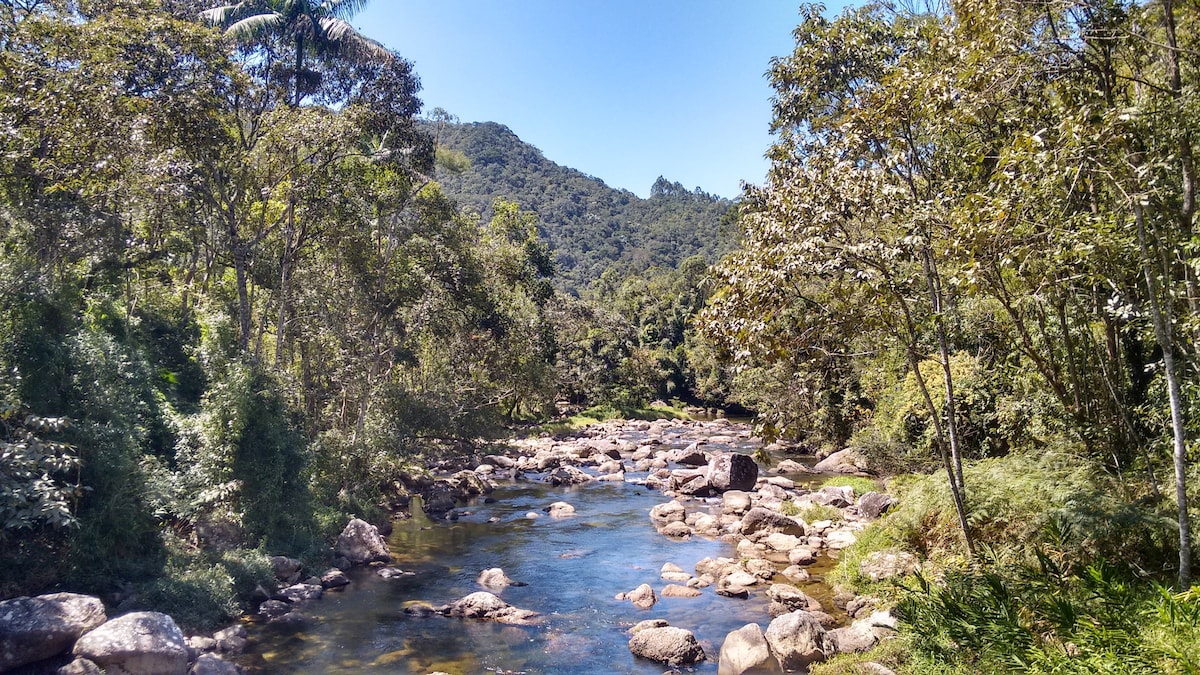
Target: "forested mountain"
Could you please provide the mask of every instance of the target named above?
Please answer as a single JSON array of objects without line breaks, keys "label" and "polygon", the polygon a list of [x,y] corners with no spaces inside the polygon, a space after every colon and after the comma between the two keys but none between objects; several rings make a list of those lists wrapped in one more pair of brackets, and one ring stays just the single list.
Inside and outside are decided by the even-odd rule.
[{"label": "forested mountain", "polygon": [[554,163],[503,125],[492,122],[460,124],[441,122],[432,124],[432,132],[442,150],[465,155],[469,164],[440,163],[436,177],[446,194],[457,200],[464,209],[478,211],[486,222],[491,216],[491,204],[497,197],[511,200],[539,217],[539,229],[553,251],[559,286],[578,292],[612,266],[620,272],[641,272],[652,266],[672,268],[695,254],[713,262],[736,245],[737,233],[733,219],[725,217],[733,202],[659,178],[653,186],[650,198],[645,200],[628,191],[611,188],[599,179]]}]

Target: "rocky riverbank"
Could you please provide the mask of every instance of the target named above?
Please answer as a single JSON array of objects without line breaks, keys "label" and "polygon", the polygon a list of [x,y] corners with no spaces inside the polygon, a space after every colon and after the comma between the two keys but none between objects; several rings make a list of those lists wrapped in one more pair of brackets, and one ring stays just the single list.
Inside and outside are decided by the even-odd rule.
[{"label": "rocky riverbank", "polygon": [[[410,480],[431,519],[471,519],[471,509],[502,483],[533,481],[556,487],[619,481],[662,493],[662,501],[645,511],[650,524],[667,541],[701,538],[732,543],[736,556],[680,559],[646,570],[645,581],[611,600],[629,608],[629,652],[674,667],[719,659],[719,673],[738,673],[761,666],[797,670],[841,652],[865,650],[892,634],[896,620],[872,598],[858,598],[814,583],[866,525],[893,505],[892,498],[878,490],[857,494],[848,486],[816,487],[831,473],[861,471],[853,453],[840,453],[819,463],[804,457],[786,458],[764,471],[749,452],[761,448],[747,426],[724,421],[686,422],[660,420],[656,422],[611,422],[591,427],[575,437],[526,439],[495,447],[436,478]],[[168,674],[241,672],[235,662],[246,643],[246,629],[241,623],[212,635],[184,636],[169,616],[146,611],[109,618],[98,599],[68,593],[0,602],[0,672],[47,673],[131,672]],[[334,566],[320,574],[304,570],[298,561],[283,556],[270,559],[277,581],[248,620],[287,629],[310,626],[323,593],[351,584],[350,568],[370,565],[378,576],[391,579],[413,575],[390,564],[390,552],[379,527],[355,519],[347,525],[332,552]],[[508,585],[521,586],[499,569],[478,569],[475,592],[443,605],[412,598],[403,611],[414,618],[443,616],[537,628],[543,619],[538,602],[530,610],[511,606],[498,597]],[[641,620],[636,616],[663,601],[692,603],[707,593],[714,603],[737,603],[756,596],[766,609],[762,618],[730,632],[718,647],[714,634],[699,642],[692,631],[703,625],[670,625],[662,619]],[[876,555],[866,560],[863,574],[878,579],[912,570],[913,560],[899,556]],[[567,491],[564,499],[525,514],[525,518],[570,519],[589,516],[575,511]]]},{"label": "rocky riverbank", "polygon": [[[427,510],[453,520],[460,500],[491,492],[493,480],[539,480],[554,485],[578,485],[596,481],[631,481],[662,492],[667,500],[651,509],[647,516],[665,538],[710,537],[734,543],[738,558],[703,559],[692,564],[693,574],[677,563],[665,564],[657,578],[614,598],[648,610],[662,597],[692,597],[708,591],[735,600],[762,592],[770,599],[769,617],[730,633],[717,655],[706,654],[686,627],[669,626],[660,620],[637,623],[631,631],[630,649],[635,655],[673,665],[684,665],[719,656],[721,673],[738,673],[776,661],[784,670],[798,670],[842,652],[865,651],[895,633],[896,619],[876,599],[834,590],[829,607],[802,590],[813,580],[808,568],[852,545],[863,528],[894,505],[893,498],[879,490],[857,494],[850,486],[807,487],[828,474],[861,474],[861,460],[847,450],[810,465],[787,458],[765,472],[745,449],[755,444],[748,427],[723,420],[688,422],[614,421],[593,426],[574,438],[530,438],[510,444],[505,452],[482,457],[474,469],[463,469],[437,482],[429,491]],[[915,559],[875,554],[863,562],[863,574],[877,580],[912,571]],[[547,508],[551,515],[571,514],[571,505],[561,502]],[[806,522],[805,513],[817,513],[822,517]],[[653,582],[667,582],[656,593]]]}]

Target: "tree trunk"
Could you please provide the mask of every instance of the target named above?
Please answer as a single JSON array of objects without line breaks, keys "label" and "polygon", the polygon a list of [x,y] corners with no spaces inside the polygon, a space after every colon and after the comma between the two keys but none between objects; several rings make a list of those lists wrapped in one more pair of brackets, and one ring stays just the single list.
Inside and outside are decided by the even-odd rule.
[{"label": "tree trunk", "polygon": [[[1179,534],[1179,586],[1182,591],[1191,587],[1190,525],[1186,485],[1187,452],[1185,423],[1183,417],[1183,405],[1170,316],[1164,313],[1164,306],[1159,303],[1159,288],[1150,262],[1151,256],[1143,209],[1135,199],[1133,208],[1142,258],[1142,269],[1146,284],[1152,322],[1157,342],[1163,354],[1164,374],[1167,379],[1173,443],[1173,458]],[[1168,303],[1165,312],[1171,312]],[[1171,302],[1168,294],[1166,302]]]}]

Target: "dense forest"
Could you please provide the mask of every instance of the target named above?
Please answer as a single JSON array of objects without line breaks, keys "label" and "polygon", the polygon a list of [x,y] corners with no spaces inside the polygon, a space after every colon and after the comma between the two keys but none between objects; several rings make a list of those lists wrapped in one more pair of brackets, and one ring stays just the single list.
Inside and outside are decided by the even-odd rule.
[{"label": "dense forest", "polygon": [[[849,447],[901,502],[843,553],[831,579],[896,604],[901,634],[869,654],[840,657],[812,672],[856,673],[867,659],[904,672],[1198,672],[1200,599],[1191,589],[1200,341],[1194,146],[1200,130],[1200,7],[1175,0],[1003,0],[920,5],[875,2],[831,18],[820,6],[804,6],[793,52],[770,63],[774,139],[769,176],[732,203],[660,178],[646,200],[551,162],[498,123],[461,124],[441,110],[423,115],[412,64],[346,22],[363,3],[268,1],[213,8],[204,0],[21,0],[0,5],[0,598],[58,588],[98,593],[117,607],[166,609],[188,625],[212,625],[239,614],[241,601],[270,575],[268,554],[319,560],[350,514],[378,521],[410,492],[409,478],[519,427],[590,407],[618,414],[657,400],[746,409],[775,446],[824,454]],[[863,578],[857,563],[880,550],[919,556],[922,570],[896,584]]]},{"label": "dense forest", "polygon": [[642,199],[627,191],[610,188],[600,180],[551,162],[505,127],[495,123],[457,124],[446,111],[436,110],[431,113],[431,128],[442,160],[436,177],[443,190],[464,208],[490,218],[492,202],[498,198],[510,200],[538,216],[542,236],[551,249],[556,267],[555,284],[577,295],[609,269],[611,277],[643,272],[652,267],[674,269],[689,257],[700,256],[710,264],[734,248],[738,237],[730,202],[660,177],[651,187],[650,199]]},{"label": "dense forest", "polygon": [[[0,114],[4,127],[0,198],[0,595],[63,587],[111,595],[125,607],[164,607],[198,624],[237,614],[239,598],[267,573],[265,554],[318,555],[351,513],[378,520],[409,492],[404,478],[522,423],[593,405],[638,406],[657,398],[696,398],[685,346],[689,319],[703,306],[702,276],[721,248],[714,235],[698,246],[693,231],[715,234],[730,203],[664,183],[648,201],[549,163],[509,134],[495,133],[536,161],[510,170],[550,172],[543,187],[557,199],[578,187],[577,199],[617,200],[589,241],[610,241],[602,230],[619,222],[629,233],[628,247],[587,254],[560,243],[577,234],[561,206],[494,189],[460,207],[434,178],[454,179],[452,149],[435,150],[436,119],[420,120],[419,81],[408,61],[349,28],[350,4],[294,2],[209,7],[206,2],[0,2]],[[606,255],[641,274],[599,273]],[[474,155],[461,181],[489,164]]]},{"label": "dense forest", "polygon": [[[909,636],[884,659],[909,672],[1196,672],[1200,614],[1192,590],[1191,498],[1196,488],[1197,373],[1196,182],[1198,6],[1166,0],[1139,3],[1082,0],[1058,2],[877,3],[829,19],[818,6],[804,9],[794,52],[771,63],[775,141],[766,184],[746,189],[740,205],[743,245],[714,270],[720,282],[700,320],[742,377],[757,381],[764,426],[815,446],[854,447],[884,474],[937,470],[931,477],[894,482],[906,505],[879,525],[840,563],[839,574],[869,590],[853,559],[871,549],[897,548],[921,555],[926,571],[902,589],[873,587],[898,601]],[[843,662],[821,672],[857,672]]]}]

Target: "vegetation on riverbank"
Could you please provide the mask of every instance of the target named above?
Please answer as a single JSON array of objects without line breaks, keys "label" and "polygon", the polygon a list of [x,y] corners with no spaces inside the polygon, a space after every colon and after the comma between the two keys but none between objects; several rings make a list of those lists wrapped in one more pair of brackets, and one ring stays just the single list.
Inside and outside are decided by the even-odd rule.
[{"label": "vegetation on riverbank", "polygon": [[[901,505],[842,555],[837,580],[896,602],[906,628],[877,658],[915,672],[1189,671],[1197,642],[1198,598],[1190,591],[1200,333],[1196,263],[1197,7],[1188,5],[1077,0],[914,6],[872,3],[832,19],[806,6],[793,53],[772,63],[777,140],[766,185],[749,187],[736,207],[665,180],[635,210],[657,220],[636,231],[645,249],[614,252],[621,268],[604,271],[604,251],[550,249],[546,218],[504,198],[462,210],[434,179],[478,186],[487,153],[529,153],[498,128],[450,128],[458,140],[487,135],[478,155],[435,147],[438,119],[419,120],[418,80],[408,62],[348,28],[353,3],[247,2],[204,13],[196,1],[0,3],[0,472],[0,597],[60,587],[100,593],[123,608],[155,605],[201,625],[230,617],[262,578],[268,553],[315,557],[351,513],[375,520],[407,489],[398,478],[568,406],[583,413],[541,428],[554,433],[613,416],[640,416],[650,400],[739,405],[758,413],[760,430],[812,450],[857,449],[899,496]],[[871,552],[895,547],[921,556],[923,571],[900,586],[864,580],[856,564]],[[712,239],[676,249],[668,241],[700,218]],[[744,239],[713,271],[708,262],[733,243],[720,237],[736,219]],[[557,287],[554,267],[578,259]]]}]

